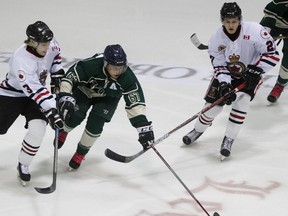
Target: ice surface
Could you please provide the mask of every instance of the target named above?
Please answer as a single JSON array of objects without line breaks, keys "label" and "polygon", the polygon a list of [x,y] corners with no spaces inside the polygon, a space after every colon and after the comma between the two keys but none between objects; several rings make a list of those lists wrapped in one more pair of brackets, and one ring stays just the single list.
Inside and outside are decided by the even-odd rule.
[{"label": "ice surface", "polygon": [[[106,1],[92,0],[78,1],[72,0],[52,1],[40,1],[32,0],[24,1],[2,0],[0,10],[1,17],[0,58],[0,75],[3,80],[8,69],[7,58],[26,39],[25,32],[27,25],[38,20],[43,20],[50,26],[61,46],[66,68],[76,58],[85,58],[103,50],[108,43],[120,43],[128,53],[128,58],[144,89],[147,103],[147,115],[153,122],[156,139],[168,132],[201,110],[203,103],[203,97],[209,82],[211,68],[207,52],[196,49],[189,40],[190,35],[195,32],[203,43],[207,43],[210,36],[220,25],[219,11],[224,1],[155,0],[151,1],[138,0]],[[84,123],[70,133],[66,143],[59,153],[57,188],[54,193],[47,195],[38,194],[33,188],[50,186],[52,179],[53,151],[53,131],[49,128],[42,145],[30,168],[32,176],[30,184],[24,188],[20,185],[16,176],[17,158],[25,132],[23,116],[18,119],[6,135],[0,136],[0,215],[11,216],[96,216],[199,216],[205,214],[154,152],[150,150],[136,160],[128,164],[117,163],[105,157],[104,150],[109,148],[122,154],[132,155],[142,149],[137,140],[137,131],[129,125],[122,101],[111,123],[107,124],[101,137],[90,151],[79,170],[68,172],[68,163],[74,152],[84,127]],[[173,134],[157,146],[158,150],[205,208],[211,216],[216,210],[221,216],[228,215],[238,216],[249,215],[285,215],[286,208],[288,156],[287,137],[288,96],[285,91],[276,106],[267,106],[266,98],[276,78],[279,66],[265,75],[265,82],[252,104],[246,122],[233,146],[231,158],[222,162],[219,159],[219,150],[225,129],[229,111],[227,106],[196,144],[184,147],[181,140],[183,135],[194,127],[194,122]],[[254,0],[249,2],[242,0],[238,2],[243,11],[244,20],[259,22],[263,14],[263,8],[269,1]]]}]

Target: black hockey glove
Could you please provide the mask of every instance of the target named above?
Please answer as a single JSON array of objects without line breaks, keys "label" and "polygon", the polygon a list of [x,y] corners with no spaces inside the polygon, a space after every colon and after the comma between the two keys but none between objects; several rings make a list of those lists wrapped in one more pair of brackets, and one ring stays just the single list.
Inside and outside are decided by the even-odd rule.
[{"label": "black hockey glove", "polygon": [[153,129],[152,122],[150,121],[137,128],[137,130],[139,134],[139,138],[138,140],[141,144],[142,145],[144,150],[148,148],[151,143],[154,142],[154,134]]},{"label": "black hockey glove", "polygon": [[248,65],[246,71],[244,78],[246,83],[245,88],[248,90],[254,90],[258,84],[261,79],[261,74],[265,73],[264,72],[263,69],[258,67],[254,65]]},{"label": "black hockey glove", "polygon": [[44,112],[45,115],[48,120],[51,127],[55,130],[56,128],[61,129],[63,129],[64,125],[64,124],[61,118],[60,117],[58,110],[56,108],[52,108]]},{"label": "black hockey glove", "polygon": [[69,119],[73,114],[76,109],[76,101],[72,94],[63,92],[61,94],[60,92],[58,96],[59,98],[59,108],[60,114],[63,120]]},{"label": "black hockey glove", "polygon": [[60,87],[61,79],[64,77],[65,73],[63,69],[60,70],[54,73],[51,73],[50,78],[51,78],[50,85],[52,94],[53,93],[57,93],[56,90],[57,88],[59,91]]},{"label": "black hockey glove", "polygon": [[222,101],[226,104],[229,105],[233,104],[231,103],[236,100],[236,94],[234,93],[230,93],[232,89],[232,88],[231,84],[229,84],[225,82],[221,82],[219,85],[219,91],[220,97],[224,96],[226,98]]}]

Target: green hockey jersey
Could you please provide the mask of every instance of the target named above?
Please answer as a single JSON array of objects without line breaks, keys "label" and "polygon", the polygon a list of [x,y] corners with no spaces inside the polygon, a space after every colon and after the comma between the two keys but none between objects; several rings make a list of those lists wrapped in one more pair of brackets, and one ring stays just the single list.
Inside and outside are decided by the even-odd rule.
[{"label": "green hockey jersey", "polygon": [[267,4],[265,8],[264,9],[264,14],[265,14],[260,23],[262,25],[265,27],[269,27],[271,30],[270,34],[273,37],[277,36],[281,34],[287,34],[288,32],[288,1],[280,0],[274,0]]},{"label": "green hockey jersey", "polygon": [[70,67],[66,73],[65,78],[62,79],[61,86],[61,91],[67,92],[73,94],[77,89],[84,93],[88,99],[99,98],[105,98],[109,97],[110,99],[118,101],[123,96],[125,103],[125,108],[129,119],[134,127],[136,127],[147,121],[145,113],[145,100],[142,88],[137,78],[129,66],[127,67],[126,71],[122,74],[116,79],[112,79],[109,75],[104,68],[104,62],[103,55],[96,54],[95,56],[79,61]]}]

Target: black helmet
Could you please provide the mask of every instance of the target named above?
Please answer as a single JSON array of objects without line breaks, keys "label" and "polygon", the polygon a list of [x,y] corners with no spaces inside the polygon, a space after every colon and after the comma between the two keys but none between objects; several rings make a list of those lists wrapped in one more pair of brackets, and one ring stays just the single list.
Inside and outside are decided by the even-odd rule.
[{"label": "black helmet", "polygon": [[221,19],[222,23],[223,22],[225,18],[238,18],[240,21],[242,18],[242,13],[241,9],[237,4],[236,2],[227,2],[229,3],[224,3],[220,11]]},{"label": "black helmet", "polygon": [[53,33],[45,23],[41,21],[38,21],[34,23],[29,25],[26,30],[26,34],[28,38],[33,40],[37,42],[47,42],[51,41],[53,37]]},{"label": "black helmet", "polygon": [[116,45],[109,45],[105,48],[104,53],[104,60],[106,64],[104,65],[111,64],[109,65],[120,66],[127,66],[127,57],[125,52],[122,47],[118,44],[114,44]]}]

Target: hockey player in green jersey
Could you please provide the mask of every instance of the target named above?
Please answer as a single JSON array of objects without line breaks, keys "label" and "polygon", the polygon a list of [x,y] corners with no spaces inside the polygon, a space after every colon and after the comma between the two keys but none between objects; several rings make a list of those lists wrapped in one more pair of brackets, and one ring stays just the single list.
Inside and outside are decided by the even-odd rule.
[{"label": "hockey player in green jersey", "polygon": [[132,126],[136,128],[139,134],[139,141],[142,145],[144,149],[148,147],[150,142],[154,141],[154,136],[152,122],[147,120],[145,112],[145,98],[140,84],[132,70],[127,64],[127,57],[125,52],[119,44],[114,44],[106,47],[103,54],[97,54],[90,58],[79,61],[69,68],[61,82],[61,88],[59,96],[59,109],[65,122],[64,130],[59,133],[58,146],[60,149],[64,143],[68,133],[77,126],[87,117],[85,129],[78,144],[76,152],[70,161],[69,166],[74,169],[77,169],[88,152],[102,132],[105,123],[111,120],[122,95],[125,101],[125,110]]},{"label": "hockey player in green jersey", "polygon": [[277,102],[277,101],[288,82],[288,1],[280,0],[275,0],[268,3],[264,9],[264,14],[265,14],[260,23],[263,26],[269,31],[272,37],[287,36],[283,38],[283,50],[282,48],[283,55],[279,72],[277,80],[275,85],[269,94],[267,98],[269,102],[273,103]]}]

